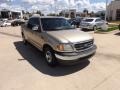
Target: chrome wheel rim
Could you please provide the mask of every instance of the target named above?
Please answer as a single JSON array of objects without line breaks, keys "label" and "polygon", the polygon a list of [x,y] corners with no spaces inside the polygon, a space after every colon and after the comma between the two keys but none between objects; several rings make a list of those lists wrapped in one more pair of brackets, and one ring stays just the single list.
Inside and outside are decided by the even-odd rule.
[{"label": "chrome wheel rim", "polygon": [[51,63],[52,61],[52,55],[50,51],[47,51],[46,54],[46,59],[48,63]]}]

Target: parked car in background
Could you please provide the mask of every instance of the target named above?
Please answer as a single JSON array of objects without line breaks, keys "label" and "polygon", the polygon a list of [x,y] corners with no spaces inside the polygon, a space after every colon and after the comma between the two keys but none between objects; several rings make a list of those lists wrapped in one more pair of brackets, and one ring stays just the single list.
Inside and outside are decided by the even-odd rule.
[{"label": "parked car in background", "polygon": [[11,26],[11,21],[7,20],[6,20],[2,22],[0,26],[2,27]]},{"label": "parked car in background", "polygon": [[22,28],[22,35],[23,41],[26,45],[27,42],[29,42],[40,50],[44,52],[44,55],[47,63],[52,66],[56,65],[58,62],[64,64],[74,64],[80,62],[81,62],[81,58],[88,58],[92,56],[96,51],[96,45],[94,44],[94,40],[93,36],[89,35],[89,34],[76,29],[70,25],[66,19],[65,18],[57,17],[46,17],[34,16],[30,18],[26,24],[22,25],[21,30]]},{"label": "parked car in background", "polygon": [[82,20],[82,18],[78,17],[70,19],[67,21],[72,25],[77,26],[75,27],[79,27]]},{"label": "parked car in background", "polygon": [[3,22],[3,19],[0,19],[0,27]]},{"label": "parked car in background", "polygon": [[21,25],[25,23],[25,21],[20,19],[15,19],[17,20],[13,20],[11,24],[11,26],[17,26]]},{"label": "parked car in background", "polygon": [[97,28],[101,28],[103,24],[104,25],[108,23],[106,21],[99,18],[86,18],[84,19],[83,19],[80,25],[81,29],[89,29],[96,30]]}]

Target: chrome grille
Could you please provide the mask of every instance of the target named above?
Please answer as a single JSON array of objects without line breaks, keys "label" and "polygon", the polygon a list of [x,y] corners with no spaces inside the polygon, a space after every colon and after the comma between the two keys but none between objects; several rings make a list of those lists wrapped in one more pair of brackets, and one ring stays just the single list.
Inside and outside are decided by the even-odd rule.
[{"label": "chrome grille", "polygon": [[91,40],[86,42],[80,43],[78,43],[74,45],[75,49],[79,51],[82,50],[89,48],[93,45],[93,40]]}]

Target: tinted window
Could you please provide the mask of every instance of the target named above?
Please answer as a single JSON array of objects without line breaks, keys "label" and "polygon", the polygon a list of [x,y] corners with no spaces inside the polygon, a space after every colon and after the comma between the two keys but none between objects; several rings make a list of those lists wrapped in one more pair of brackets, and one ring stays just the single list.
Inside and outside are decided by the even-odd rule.
[{"label": "tinted window", "polygon": [[63,30],[73,29],[73,28],[67,20],[63,18],[42,18],[41,21],[43,30],[50,31]]},{"label": "tinted window", "polygon": [[33,23],[34,21],[34,25],[38,25],[39,26],[40,25],[39,18],[34,18]]},{"label": "tinted window", "polygon": [[100,19],[96,19],[95,22],[99,22],[103,20]]},{"label": "tinted window", "polygon": [[32,29],[33,25],[33,18],[30,18],[27,25],[28,28]]},{"label": "tinted window", "polygon": [[40,26],[39,18],[30,18],[28,22],[28,26],[27,24],[28,28],[32,29],[32,27],[37,25]]},{"label": "tinted window", "polygon": [[87,22],[91,22],[95,19],[86,19],[83,21]]}]

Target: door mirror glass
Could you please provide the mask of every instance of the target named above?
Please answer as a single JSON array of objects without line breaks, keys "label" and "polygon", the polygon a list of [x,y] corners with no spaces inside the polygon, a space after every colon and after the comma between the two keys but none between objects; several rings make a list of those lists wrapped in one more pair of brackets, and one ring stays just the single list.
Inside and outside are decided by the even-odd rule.
[{"label": "door mirror glass", "polygon": [[76,26],[74,25],[70,25],[73,27],[71,28],[76,28]]},{"label": "door mirror glass", "polygon": [[32,27],[33,32],[34,31],[38,31],[39,27],[40,26],[36,25]]}]

